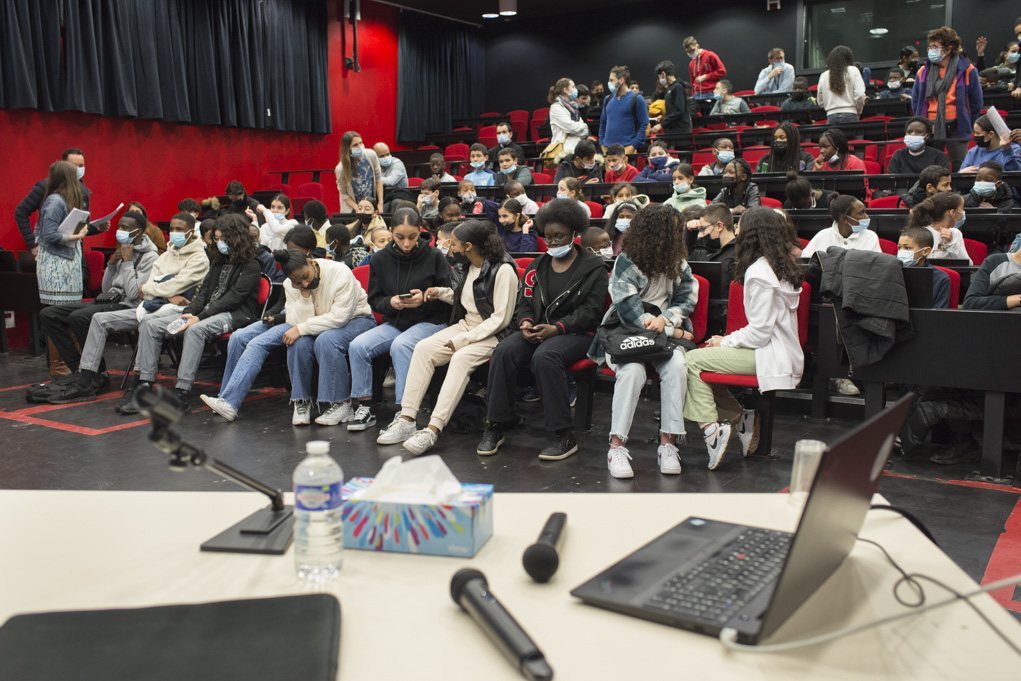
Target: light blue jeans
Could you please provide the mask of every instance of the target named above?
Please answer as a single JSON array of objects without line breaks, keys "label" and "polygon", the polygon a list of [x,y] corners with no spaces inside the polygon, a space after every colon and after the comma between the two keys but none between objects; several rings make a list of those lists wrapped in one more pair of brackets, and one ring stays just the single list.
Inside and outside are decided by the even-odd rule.
[{"label": "light blue jeans", "polygon": [[[683,349],[676,348],[668,361],[652,364],[660,378],[660,403],[661,407],[660,432],[668,434],[682,435],[686,432],[683,417],[683,407],[687,383],[687,366]],[[610,436],[618,436],[622,440],[627,440],[639,398],[647,377],[645,363],[629,363],[614,365],[608,359],[607,364],[616,374],[612,400],[612,410]]]},{"label": "light blue jeans", "polygon": [[390,323],[384,323],[360,335],[351,342],[349,350],[352,383],[351,396],[355,399],[372,397],[372,359],[390,351],[396,377],[395,391],[396,404],[401,404],[406,380],[415,346],[419,342],[443,329],[447,325],[421,322],[402,332]]},{"label": "light blue jeans", "polygon": [[282,336],[292,327],[285,323],[268,326],[259,320],[232,334],[228,342],[228,352],[226,368],[218,396],[232,405],[235,409],[239,409],[245,397],[249,391],[266,358],[274,347],[283,347]]},{"label": "light blue jeans", "polygon": [[310,400],[313,367],[315,362],[319,363],[318,402],[328,404],[347,401],[350,397],[350,378],[348,368],[348,348],[355,338],[375,327],[376,323],[373,317],[352,318],[344,327],[327,330],[317,336],[302,336],[287,349],[287,361],[292,384],[292,401]]}]

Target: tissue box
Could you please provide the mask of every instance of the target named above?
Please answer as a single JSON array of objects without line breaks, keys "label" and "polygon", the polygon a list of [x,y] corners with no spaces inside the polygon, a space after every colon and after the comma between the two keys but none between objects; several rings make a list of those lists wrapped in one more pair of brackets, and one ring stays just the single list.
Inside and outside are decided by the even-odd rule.
[{"label": "tissue box", "polygon": [[488,484],[462,484],[462,495],[454,504],[434,505],[352,500],[354,496],[371,485],[374,478],[356,477],[347,482],[341,490],[345,548],[460,557],[473,557],[493,533],[492,499],[494,487]]}]

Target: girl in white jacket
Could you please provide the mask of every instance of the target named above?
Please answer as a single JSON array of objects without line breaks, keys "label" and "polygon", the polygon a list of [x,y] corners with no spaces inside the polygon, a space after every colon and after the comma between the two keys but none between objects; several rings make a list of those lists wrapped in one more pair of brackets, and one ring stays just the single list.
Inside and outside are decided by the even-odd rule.
[{"label": "girl in white jacket", "polygon": [[549,119],[551,129],[550,150],[560,144],[564,145],[554,162],[559,163],[561,158],[573,153],[578,142],[589,137],[590,133],[588,123],[580,114],[579,108],[576,102],[577,90],[574,81],[569,78],[560,78],[549,91],[547,100],[550,104]]},{"label": "girl in white jacket", "polygon": [[291,211],[291,203],[288,197],[282,193],[276,195],[271,201],[268,209],[261,204],[256,209],[264,216],[264,223],[260,226],[253,217],[253,223],[260,229],[260,243],[273,251],[286,248],[284,238],[287,233],[299,224],[297,221],[288,217]]},{"label": "girl in white jacket", "polygon": [[957,193],[948,191],[938,193],[920,202],[913,207],[908,223],[908,227],[924,227],[932,233],[935,246],[928,258],[929,260],[950,259],[958,259],[967,260],[969,265],[973,265],[965,245],[963,234],[960,227],[964,225],[966,218],[964,197]]},{"label": "girl in white jacket", "polygon": [[799,338],[797,316],[802,280],[800,269],[790,255],[790,246],[782,218],[769,208],[755,206],[743,214],[736,243],[737,255],[734,278],[744,284],[743,301],[748,325],[724,337],[713,336],[704,348],[687,353],[688,374],[684,410],[685,418],[697,422],[702,429],[709,454],[709,469],[715,469],[721,460],[730,438],[733,423],[737,426],[744,453],[747,457],[754,430],[754,411],[744,411],[725,386],[711,386],[700,379],[701,372],[757,376],[760,391],[792,389],[800,383],[804,365],[804,357]]},{"label": "girl in white jacket", "polygon": [[272,339],[264,343],[249,343],[230,375],[225,381],[217,398],[201,397],[209,407],[229,421],[233,421],[241,403],[270,348],[278,342],[287,347],[287,362],[292,384],[293,426],[310,424],[312,370],[317,361],[319,366],[318,402],[323,413],[315,421],[320,425],[334,425],[349,420],[353,415],[350,399],[350,381],[347,358],[348,346],[355,337],[376,325],[364,291],[348,267],[340,262],[312,258],[300,249],[276,250],[274,254],[286,277],[284,283],[286,323],[270,327],[261,335]]}]

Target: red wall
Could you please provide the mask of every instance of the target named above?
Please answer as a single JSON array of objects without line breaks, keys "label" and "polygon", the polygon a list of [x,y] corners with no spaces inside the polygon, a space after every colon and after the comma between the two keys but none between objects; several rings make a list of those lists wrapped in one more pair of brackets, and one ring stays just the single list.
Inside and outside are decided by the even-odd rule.
[{"label": "red wall", "polygon": [[[351,54],[350,29],[339,22],[336,4],[331,3],[328,29],[330,96],[333,134],[323,135],[284,133],[246,129],[188,125],[121,118],[108,118],[75,112],[49,113],[26,110],[0,110],[0,137],[6,141],[5,190],[0,196],[0,245],[13,250],[26,248],[12,219],[16,205],[67,146],[84,150],[87,171],[85,181],[94,193],[92,207],[98,216],[107,213],[123,202],[141,200],[153,220],[166,220],[176,211],[176,202],[188,196],[199,200],[222,193],[230,180],[238,179],[251,191],[276,183],[266,171],[333,167],[337,161],[341,135],[350,128],[364,135],[367,146],[379,141],[394,145],[396,124],[397,48],[398,9],[364,1],[358,39],[361,73],[345,70],[342,49],[344,28],[348,33],[347,54]],[[338,209],[338,195],[333,175],[324,175],[325,201],[331,211]],[[113,231],[86,240],[87,247],[113,245]],[[292,176],[291,187],[310,180],[309,175]]]}]

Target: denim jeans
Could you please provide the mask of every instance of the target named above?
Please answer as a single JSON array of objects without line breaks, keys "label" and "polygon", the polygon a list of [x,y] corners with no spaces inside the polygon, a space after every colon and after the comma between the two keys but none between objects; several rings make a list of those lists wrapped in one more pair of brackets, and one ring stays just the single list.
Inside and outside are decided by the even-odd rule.
[{"label": "denim jeans", "polygon": [[283,334],[292,327],[285,323],[268,326],[259,320],[232,334],[228,342],[228,350],[227,365],[218,396],[225,400],[235,408],[239,409],[270,351],[276,347],[283,347]]},{"label": "denim jeans", "polygon": [[374,317],[360,317],[349,320],[345,326],[325,331],[317,336],[302,336],[287,349],[287,361],[292,383],[292,401],[310,400],[313,364],[317,361],[319,365],[318,402],[328,404],[347,401],[350,397],[350,381],[348,369],[348,350],[351,343],[356,337],[374,328],[376,324]]},{"label": "denim jeans", "polygon": [[351,369],[351,396],[355,399],[372,397],[372,359],[390,351],[396,377],[395,392],[397,404],[401,404],[407,375],[415,345],[426,338],[445,328],[445,324],[421,322],[402,332],[390,323],[384,323],[360,335],[350,343],[349,354]]},{"label": "denim jeans", "polygon": [[[687,366],[683,350],[677,347],[668,361],[653,364],[660,378],[660,401],[661,407],[660,432],[670,434],[681,435],[686,432],[682,413],[687,383]],[[612,400],[612,411],[610,433],[626,441],[631,427],[636,407],[647,376],[645,363],[627,363],[616,366],[608,360],[608,364],[616,374]]]}]

